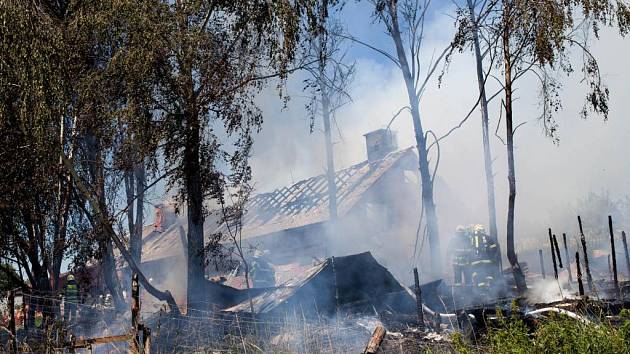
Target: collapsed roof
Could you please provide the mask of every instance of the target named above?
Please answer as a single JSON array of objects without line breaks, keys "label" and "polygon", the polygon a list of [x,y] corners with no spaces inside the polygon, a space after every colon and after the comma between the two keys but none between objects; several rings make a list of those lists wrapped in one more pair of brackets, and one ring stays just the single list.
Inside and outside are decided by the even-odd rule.
[{"label": "collapsed roof", "polygon": [[277,287],[251,298],[251,307],[248,299],[223,311],[229,313],[251,313],[252,306],[254,314],[281,314],[296,308],[304,312],[314,312],[322,314],[333,314],[338,309],[362,307],[372,312],[374,308],[387,307],[401,312],[413,309],[414,299],[407,289],[397,281],[389,271],[377,262],[369,252],[340,257],[331,257],[307,270],[302,274]]},{"label": "collapsed roof", "polygon": [[[242,232],[243,238],[253,237],[321,222],[329,220],[327,184],[326,176],[322,174],[298,182],[292,185],[267,193],[258,194],[252,197],[247,206],[247,213],[244,218]],[[407,163],[412,167],[416,157],[412,147],[402,150],[390,153],[380,160],[363,162],[335,172],[335,180],[337,192],[338,215],[341,217],[349,212],[352,208],[371,187],[392,168]]]}]

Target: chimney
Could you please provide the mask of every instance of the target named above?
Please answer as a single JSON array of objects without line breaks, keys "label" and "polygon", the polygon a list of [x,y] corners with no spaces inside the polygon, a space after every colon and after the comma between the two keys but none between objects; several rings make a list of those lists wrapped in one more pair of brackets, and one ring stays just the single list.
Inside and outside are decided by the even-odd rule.
[{"label": "chimney", "polygon": [[367,154],[369,163],[384,158],[388,153],[398,150],[396,135],[395,133],[388,129],[380,129],[364,134],[366,141]]},{"label": "chimney", "polygon": [[163,232],[163,225],[162,225],[165,220],[164,219],[163,205],[161,204],[155,206],[155,218],[154,225],[155,231],[159,232],[159,233]]}]

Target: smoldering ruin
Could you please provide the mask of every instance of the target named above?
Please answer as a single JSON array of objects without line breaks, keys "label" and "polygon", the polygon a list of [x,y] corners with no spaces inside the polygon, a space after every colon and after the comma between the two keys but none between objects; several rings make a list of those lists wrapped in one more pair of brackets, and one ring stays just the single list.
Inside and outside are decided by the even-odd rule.
[{"label": "smoldering ruin", "polygon": [[539,0],[455,0],[289,1],[142,0],[126,1],[0,0],[0,267],[0,351],[10,353],[419,353],[423,352],[466,353],[630,353],[630,257],[626,232],[630,232],[630,208],[627,103],[627,35],[630,31],[630,5],[627,0],[569,1]]},{"label": "smoldering ruin", "polygon": [[[55,299],[44,294],[20,290],[9,292],[7,306],[13,309],[7,328],[15,328],[17,336],[4,338],[9,345],[26,344],[30,338],[48,342],[58,348],[114,351],[127,341],[131,349],[169,351],[208,350],[319,352],[360,351],[375,353],[395,351],[455,350],[449,332],[475,337],[500,324],[502,316],[516,316],[532,327],[544,318],[560,314],[580,322],[598,321],[595,317],[620,318],[621,311],[629,306],[630,273],[626,234],[615,231],[612,217],[608,217],[609,253],[601,242],[588,243],[580,217],[575,218],[581,232],[575,244],[564,233],[560,239],[550,228],[547,247],[531,251],[538,262],[520,264],[528,285],[526,293],[519,293],[510,267],[502,267],[500,248],[482,225],[458,226],[447,246],[446,277],[436,278],[426,259],[410,270],[407,257],[396,260],[392,255],[408,253],[415,246],[397,235],[417,232],[413,212],[420,203],[415,192],[419,179],[413,167],[417,157],[412,149],[399,149],[393,132],[380,130],[365,135],[368,160],[336,172],[337,218],[329,218],[325,175],[315,176],[274,191],[251,196],[237,230],[217,210],[204,226],[204,234],[209,238],[221,233],[239,234],[236,245],[228,239],[219,246],[224,255],[206,263],[203,303],[187,304],[186,221],[167,201],[156,205],[153,223],[143,228],[141,273],[157,289],[168,289],[175,303],[166,303],[140,287],[136,275],[128,285],[131,293],[123,293],[129,307],[122,312],[102,297],[106,287],[99,264],[89,265],[78,272],[61,274],[64,283],[75,277],[86,299],[73,311],[68,309],[68,299]],[[67,316],[72,311],[74,327],[64,328],[60,337],[52,327],[41,333],[44,315]],[[120,279],[131,278],[134,272],[118,250],[114,253]],[[430,257],[430,253],[422,251],[418,257]]]}]

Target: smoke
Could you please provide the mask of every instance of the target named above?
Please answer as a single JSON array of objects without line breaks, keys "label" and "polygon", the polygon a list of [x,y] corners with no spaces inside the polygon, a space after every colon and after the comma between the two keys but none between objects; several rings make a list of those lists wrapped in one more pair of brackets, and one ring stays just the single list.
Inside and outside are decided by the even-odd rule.
[{"label": "smoke", "polygon": [[531,284],[529,289],[527,298],[530,303],[549,303],[573,297],[572,292],[566,280],[561,278],[557,280],[550,276],[549,278],[536,281]]},{"label": "smoke", "polygon": [[[612,31],[603,30],[600,41],[592,44],[592,51],[599,60],[603,78],[610,88],[610,114],[607,122],[596,116],[585,119],[579,117],[586,91],[579,81],[579,72],[568,78],[561,78],[564,85],[562,93],[563,109],[556,114],[560,140],[558,146],[545,136],[539,117],[538,93],[535,79],[525,77],[517,86],[515,108],[515,125],[524,123],[517,131],[515,139],[517,184],[516,219],[516,241],[545,239],[547,227],[554,226],[575,235],[578,223],[566,224],[580,212],[566,207],[591,192],[607,191],[616,198],[630,194],[630,162],[626,155],[626,142],[630,137],[630,121],[623,118],[630,102],[630,92],[625,89],[630,69],[623,61],[630,53],[629,39],[621,39]],[[303,78],[298,75],[290,80],[287,89],[292,98],[284,110],[273,89],[259,97],[265,116],[262,133],[257,136],[252,157],[253,174],[257,191],[267,191],[325,172],[324,148],[320,121],[315,121],[315,132],[310,134],[301,83]],[[358,46],[350,48],[350,57],[357,60],[356,78],[351,88],[352,102],[337,112],[334,129],[335,164],[338,169],[367,159],[362,134],[386,126],[395,112],[407,104],[402,77],[396,67],[378,55]],[[462,220],[460,224],[473,223],[488,224],[479,114],[475,111],[463,127],[455,131],[440,144],[441,152],[438,174],[451,194],[456,196],[461,207],[456,211],[437,203],[443,249],[453,233],[454,226],[444,220]],[[455,56],[439,89],[435,78],[430,82],[421,102],[421,111],[424,127],[442,136],[461,121],[472,107],[478,96],[473,57],[467,52]],[[505,227],[508,191],[506,153],[502,141],[493,137],[491,141],[494,163],[499,242],[505,245]],[[344,19],[352,33],[385,49],[392,47],[377,25],[371,22],[365,9],[356,4],[349,4],[348,12],[355,15]],[[448,10],[437,12],[427,24],[425,48],[426,60],[446,46],[454,31],[452,19],[444,15]],[[414,146],[414,137],[410,116],[403,114],[391,126],[398,133],[399,147]],[[500,95],[490,105],[491,130],[504,137],[505,125],[499,122]],[[410,248],[407,254],[396,254],[393,259],[378,259],[384,263],[412,257]],[[488,92],[495,92],[499,87],[494,82],[489,84]],[[437,161],[434,149],[431,162]],[[416,237],[406,234],[406,241]]]}]

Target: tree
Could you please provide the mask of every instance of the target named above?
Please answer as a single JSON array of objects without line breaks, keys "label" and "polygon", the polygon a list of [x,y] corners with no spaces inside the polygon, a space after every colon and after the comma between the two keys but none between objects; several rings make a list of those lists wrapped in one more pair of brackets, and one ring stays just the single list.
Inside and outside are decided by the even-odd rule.
[{"label": "tree", "polygon": [[[111,166],[112,162],[114,120],[110,119],[124,95],[114,90],[113,79],[122,80],[121,69],[114,76],[111,70],[114,55],[123,52],[117,43],[129,33],[121,25],[138,22],[138,12],[115,12],[121,9],[106,1],[96,3],[57,1],[17,2],[8,0],[0,6],[3,21],[0,64],[0,123],[8,143],[2,147],[0,163],[6,173],[0,181],[2,196],[0,215],[6,240],[2,251],[13,257],[25,272],[33,288],[38,291],[57,291],[62,261],[73,256],[75,266],[97,257],[103,261],[103,273],[117,304],[121,304],[109,230],[114,222],[110,217],[96,218],[97,210],[102,210],[112,217],[116,196],[107,199],[106,190],[114,194],[117,187],[117,170]],[[98,208],[87,202],[86,195],[76,188],[76,177],[85,180],[98,197]],[[128,74],[125,81],[132,81]],[[131,4],[124,2],[116,6]]]},{"label": "tree", "polygon": [[[552,0],[541,1],[519,0],[490,2],[489,13],[483,21],[476,24],[476,29],[483,32],[489,44],[496,40],[501,45],[489,45],[488,49],[495,52],[495,56],[502,59],[497,63],[503,74],[502,87],[504,95],[502,108],[505,112],[506,140],[509,192],[507,222],[507,255],[512,268],[518,290],[522,292],[526,289],[525,279],[517,259],[514,242],[515,238],[514,223],[516,192],[516,179],[514,149],[514,134],[518,126],[514,125],[513,95],[515,82],[529,73],[540,82],[540,95],[542,111],[540,118],[547,134],[557,142],[557,125],[554,120],[554,113],[562,107],[558,94],[561,85],[553,76],[554,71],[569,74],[573,71],[570,58],[571,49],[577,49],[583,53],[582,71],[588,90],[582,116],[586,117],[590,113],[602,114],[606,120],[608,112],[608,90],[601,80],[598,64],[588,48],[586,38],[578,38],[576,27],[588,32],[593,32],[597,38],[600,26],[617,25],[621,35],[625,35],[630,27],[630,9],[623,1],[598,1],[596,4],[587,0],[560,2]],[[583,19],[576,24],[578,14],[584,15]]]},{"label": "tree", "polygon": [[[488,76],[483,69],[483,62],[484,56],[482,56],[479,36],[477,12],[477,0],[467,0],[471,29],[472,39],[472,43],[474,51],[476,67],[476,72],[480,98],[479,102],[480,106],[482,129],[482,138],[484,162],[484,170],[486,182],[486,188],[488,212],[489,219],[488,224],[490,236],[498,241],[494,180],[492,164],[492,154],[490,144],[488,101],[486,90],[486,81]],[[482,7],[480,10],[482,18],[486,14],[487,9]],[[501,253],[497,251],[500,265]],[[492,61],[489,66],[493,65]]]},{"label": "tree", "polygon": [[306,67],[311,77],[306,80],[306,89],[310,90],[311,96],[307,108],[311,117],[311,133],[314,128],[315,117],[321,115],[324,130],[326,161],[326,174],[329,210],[330,219],[334,222],[338,218],[337,205],[337,188],[335,180],[335,171],[332,136],[332,119],[337,109],[351,100],[347,90],[354,73],[354,63],[349,64],[345,63],[345,54],[343,50],[344,37],[340,36],[342,29],[339,23],[328,17],[329,12],[335,10],[336,2],[325,0],[314,6],[319,18],[319,25],[308,37],[305,45],[304,62],[309,63],[315,63],[316,67]]},{"label": "tree", "polygon": [[161,122],[165,128],[163,155],[167,168],[175,170],[169,181],[169,187],[179,189],[178,199],[181,205],[185,202],[188,221],[187,249],[188,257],[188,306],[193,308],[206,302],[207,292],[212,303],[212,286],[204,279],[205,251],[203,225],[207,211],[203,204],[206,199],[218,199],[223,191],[220,180],[226,169],[238,174],[250,175],[247,160],[253,134],[259,129],[263,117],[254,102],[254,94],[262,88],[266,78],[276,76],[285,77],[297,45],[301,16],[309,13],[308,1],[256,1],[236,2],[216,0],[207,2],[189,1],[155,1],[154,9],[161,24],[153,29],[160,32],[152,44],[160,58],[159,75],[162,79],[157,85],[154,105],[162,112]]},{"label": "tree", "polygon": [[1,193],[0,214],[7,250],[22,267],[35,290],[48,291],[57,289],[62,260],[71,251],[67,249],[68,244],[86,224],[81,220],[72,195],[73,181],[64,171],[57,152],[61,148],[73,159],[77,146],[76,135],[77,125],[72,103],[77,85],[84,77],[78,74],[83,72],[79,56],[83,42],[73,41],[75,33],[69,30],[71,22],[70,11],[64,11],[62,2],[56,5],[44,1],[35,3],[8,1],[0,5],[0,15],[3,19],[2,26],[0,73],[0,123],[5,139],[0,156],[3,177],[0,182]]},{"label": "tree", "polygon": [[372,1],[375,11],[375,16],[385,25],[388,34],[394,43],[396,50],[396,57],[381,51],[386,57],[396,64],[402,73],[409,102],[409,109],[413,124],[417,150],[421,183],[422,203],[426,218],[427,232],[431,254],[432,268],[433,275],[440,275],[442,266],[436,204],[434,200],[433,186],[434,178],[430,170],[427,143],[427,130],[423,126],[420,113],[420,100],[429,78],[430,78],[441,61],[450,50],[450,45],[427,67],[426,74],[421,71],[421,51],[424,38],[424,23],[431,0],[407,0],[378,0]]}]

